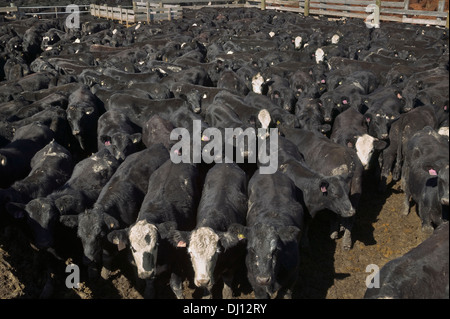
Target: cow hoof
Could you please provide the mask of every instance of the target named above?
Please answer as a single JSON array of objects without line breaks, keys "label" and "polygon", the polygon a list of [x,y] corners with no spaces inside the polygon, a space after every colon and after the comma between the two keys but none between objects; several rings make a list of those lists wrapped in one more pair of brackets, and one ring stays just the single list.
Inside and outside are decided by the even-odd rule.
[{"label": "cow hoof", "polygon": [[101,276],[104,280],[108,280],[111,276],[112,272],[104,267],[102,267],[101,272]]},{"label": "cow hoof", "polygon": [[351,238],[345,238],[344,236],[342,243],[342,248],[344,251],[348,251],[350,250],[352,246],[352,242]]},{"label": "cow hoof", "polygon": [[339,235],[338,231],[334,231],[330,234],[330,238],[333,240],[337,240],[339,236]]},{"label": "cow hoof", "polygon": [[425,234],[429,234],[430,235],[434,232],[434,228],[430,225],[422,225],[422,230]]},{"label": "cow hoof", "polygon": [[408,206],[408,208],[404,208],[401,212],[401,215],[406,216],[410,215],[409,214],[409,210],[410,212],[409,208]]}]

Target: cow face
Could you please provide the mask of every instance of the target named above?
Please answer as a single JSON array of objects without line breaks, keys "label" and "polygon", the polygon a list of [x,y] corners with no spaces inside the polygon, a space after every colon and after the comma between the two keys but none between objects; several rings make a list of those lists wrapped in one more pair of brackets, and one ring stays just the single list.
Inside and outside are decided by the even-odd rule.
[{"label": "cow face", "polygon": [[350,217],[355,214],[355,210],[349,198],[349,184],[348,177],[338,176],[331,176],[316,180],[313,184],[311,190],[304,192],[305,198],[305,203],[307,203],[308,209],[311,215],[314,216],[316,212],[324,209],[328,209],[343,217]]},{"label": "cow face", "polygon": [[93,129],[95,133],[97,129],[96,125],[98,118],[98,114],[96,108],[90,105],[83,103],[79,104],[73,104],[68,106],[67,111],[67,119],[71,128],[73,136],[75,136],[83,150],[88,150],[89,146],[89,136],[88,131]]},{"label": "cow face", "polygon": [[111,135],[103,135],[99,137],[101,145],[107,146],[111,145],[115,145],[116,155],[115,157],[118,159],[124,160],[127,156],[137,151],[139,143],[142,141],[142,133],[128,134],[120,132],[117,132]]},{"label": "cow face", "polygon": [[129,229],[129,242],[133,257],[136,265],[139,278],[144,279],[152,279],[156,273],[156,266],[158,250],[159,238],[158,230],[156,226],[147,222],[146,220],[139,221]]},{"label": "cow face", "polygon": [[[112,217],[104,213],[100,210],[94,208],[78,215],[78,226],[77,233],[82,242],[84,254],[84,263],[90,267],[90,270],[96,270],[95,266],[102,264],[102,245],[103,239],[109,231],[118,227],[118,221]],[[90,276],[95,274],[90,273]]]},{"label": "cow face", "polygon": [[54,204],[50,199],[46,198],[38,198],[31,201],[26,205],[25,210],[29,217],[28,222],[34,234],[36,246],[41,249],[44,248],[52,247],[54,242],[53,234],[55,225],[58,217],[59,217],[59,213]]},{"label": "cow face", "polygon": [[363,136],[358,136],[355,145],[356,150],[358,157],[363,165],[364,169],[368,169],[370,161],[375,150],[380,150],[384,149],[387,145],[387,143],[371,136],[367,134],[361,135]]},{"label": "cow face", "polygon": [[377,113],[373,114],[368,112],[366,112],[365,116],[366,122],[368,126],[368,134],[379,139],[383,140],[387,140],[389,135],[388,134],[391,123],[396,119],[395,115],[386,114],[382,113]]},{"label": "cow face", "polygon": [[190,238],[188,251],[190,255],[193,267],[195,273],[194,282],[197,287],[205,287],[210,289],[214,283],[213,275],[215,267],[219,254],[222,250],[219,236],[209,227],[202,227],[192,231]]},{"label": "cow face", "polygon": [[279,238],[274,227],[261,224],[257,224],[248,229],[248,237],[246,263],[248,270],[250,282],[253,282],[260,286],[265,286],[270,293],[273,291],[273,285],[276,279],[276,275],[278,271],[278,263],[277,263],[280,246]]}]

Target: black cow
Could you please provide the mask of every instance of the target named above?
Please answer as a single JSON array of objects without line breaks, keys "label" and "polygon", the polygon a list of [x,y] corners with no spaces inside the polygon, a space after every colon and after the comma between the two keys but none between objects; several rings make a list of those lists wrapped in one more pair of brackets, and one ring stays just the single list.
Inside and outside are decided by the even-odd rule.
[{"label": "black cow", "polygon": [[97,148],[99,150],[109,145],[115,145],[120,153],[120,156],[123,161],[127,156],[133,153],[139,149],[140,142],[142,141],[142,135],[140,132],[140,128],[130,121],[126,114],[115,110],[110,110],[101,115],[98,120],[97,127]]},{"label": "black cow", "polygon": [[369,299],[448,299],[449,297],[449,234],[449,223],[447,222],[437,228],[432,235],[418,246],[414,248],[404,255],[389,262],[383,266],[378,274],[380,282],[379,288],[373,287],[366,290],[364,298]]},{"label": "black cow", "polygon": [[[432,127],[427,126],[413,135],[408,142],[404,154],[404,161],[401,179],[402,183],[402,188],[405,193],[405,198],[403,214],[408,215],[410,208],[410,199],[417,203],[417,210],[422,222],[422,229],[427,232],[438,226],[448,219],[444,212],[448,214],[449,196],[449,147],[448,140],[445,136],[439,135]],[[446,210],[443,206],[447,206]]]},{"label": "black cow", "polygon": [[[34,155],[30,162],[31,171],[24,179],[17,181],[8,189],[0,190],[0,206],[10,202],[27,204],[30,200],[40,197],[45,197],[64,184],[70,178],[74,165],[71,154],[63,147],[54,141],[52,141]],[[11,210],[10,213],[15,214]]]},{"label": "black cow", "polygon": [[398,181],[401,175],[405,151],[409,140],[415,133],[427,126],[437,129],[437,119],[433,106],[420,106],[409,112],[400,115],[399,119],[392,124],[389,133],[389,146],[382,152],[382,165],[380,189],[384,189],[386,181],[390,173],[392,172],[392,177],[394,181]]},{"label": "black cow", "polygon": [[55,242],[54,233],[56,225],[59,225],[59,216],[68,214],[73,215],[81,213],[88,207],[92,206],[98,197],[103,187],[108,181],[118,167],[120,163],[113,155],[110,150],[115,146],[110,146],[79,162],[75,166],[70,179],[59,188],[47,196],[34,199],[27,204],[19,217],[23,216],[28,217],[27,221],[33,232],[35,242],[38,247],[44,249],[52,247]]},{"label": "black cow", "polygon": [[184,232],[176,231],[173,240],[177,246],[188,246],[188,251],[190,255],[194,271],[194,284],[205,289],[205,296],[212,297],[211,290],[219,278],[223,279],[224,285],[222,293],[222,298],[229,299],[233,297],[232,285],[235,273],[243,264],[243,259],[245,251],[244,247],[236,246],[239,241],[236,224],[245,225],[247,210],[247,177],[244,171],[235,163],[227,164],[218,162],[207,173],[199,206],[197,210],[197,226],[190,232]]},{"label": "black cow", "polygon": [[188,262],[185,251],[174,248],[168,239],[172,230],[191,231],[195,226],[195,209],[198,203],[199,190],[197,185],[198,181],[198,170],[196,166],[183,163],[175,164],[168,160],[151,175],[148,186],[147,193],[144,199],[136,222],[126,229],[111,232],[108,236],[109,240],[118,245],[129,245],[137,268],[138,277],[146,281],[146,297],[155,297],[154,281],[163,266],[168,267],[171,274],[170,281],[170,286],[177,298],[183,298],[182,279],[184,262]]},{"label": "black cow", "polygon": [[11,142],[11,143],[0,149],[0,174],[1,178],[0,183],[0,188],[6,188],[16,181],[22,179],[28,175],[31,169],[30,163],[34,155],[51,141],[54,137],[53,131],[43,124],[37,123],[32,123],[17,129]]},{"label": "black cow", "polygon": [[262,174],[257,170],[249,182],[248,188],[249,204],[246,221],[247,225],[238,236],[245,237],[247,244],[247,251],[246,262],[248,278],[253,288],[256,298],[266,298],[273,297],[276,292],[278,298],[291,298],[293,288],[297,279],[300,260],[299,251],[299,243],[303,229],[304,217],[303,207],[299,199],[301,194],[291,179],[279,171],[273,174]]},{"label": "black cow", "polygon": [[379,155],[377,151],[381,151],[388,146],[386,142],[378,139],[368,134],[368,126],[363,115],[354,108],[349,108],[337,116],[333,125],[330,140],[338,144],[349,147],[355,150],[361,163],[365,169],[368,169],[371,162],[372,157]]},{"label": "black cow", "polygon": [[[294,143],[304,157],[306,165],[314,171],[319,173],[324,176],[333,177],[339,177],[338,182],[343,184],[338,189],[334,189],[339,197],[349,198],[351,205],[346,212],[334,211],[343,217],[352,217],[357,209],[362,191],[362,179],[363,167],[357,156],[356,152],[349,148],[335,143],[318,133],[300,129],[281,127],[280,132],[285,135],[287,139]],[[353,218],[344,218],[342,222],[345,229],[342,248],[347,250],[351,248],[352,243],[351,234],[351,230],[353,222]],[[325,197],[329,191],[330,187],[322,182],[320,188],[323,192]],[[330,236],[336,240],[338,232],[334,230]],[[349,202],[342,200],[344,205],[340,207],[341,209]],[[342,190],[347,190],[347,194],[340,194]],[[303,187],[298,187],[303,191]]]},{"label": "black cow", "polygon": [[77,228],[78,236],[81,240],[84,252],[84,262],[88,267],[89,277],[94,278],[99,274],[98,269],[105,267],[101,272],[102,276],[107,277],[111,268],[111,251],[105,243],[107,234],[112,230],[125,228],[134,223],[147,191],[149,179],[152,173],[169,159],[168,151],[160,144],[156,144],[142,151],[129,155],[114,173],[102,189],[93,207],[87,206],[87,210],[78,215],[61,215],[61,221],[64,225]]},{"label": "black cow", "polygon": [[81,148],[89,154],[97,152],[97,125],[99,117],[104,113],[103,106],[98,98],[93,94],[91,92],[88,87],[84,86],[73,92],[69,97],[69,103],[66,111],[68,120],[73,134],[77,139]]},{"label": "black cow", "polygon": [[323,133],[328,133],[331,129],[331,125],[325,123],[323,115],[321,110],[322,104],[319,99],[307,97],[300,97],[297,102],[295,106],[295,115],[298,121],[299,127],[300,128],[312,131],[317,131]]}]

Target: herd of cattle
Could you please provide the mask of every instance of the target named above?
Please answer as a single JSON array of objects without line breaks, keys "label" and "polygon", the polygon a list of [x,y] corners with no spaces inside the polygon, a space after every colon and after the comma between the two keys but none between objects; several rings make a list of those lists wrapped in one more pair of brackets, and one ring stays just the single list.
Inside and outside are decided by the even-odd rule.
[{"label": "herd of cattle", "polygon": [[[80,29],[67,29],[64,19],[40,20],[33,18],[0,25],[0,212],[3,222],[21,217],[37,248],[57,258],[56,246],[65,246],[59,230],[75,229],[89,277],[106,276],[116,253],[127,247],[139,278],[146,283],[145,296],[156,297],[153,281],[163,271],[170,272],[170,286],[177,298],[183,298],[183,281],[193,268],[193,282],[209,295],[216,282],[224,281],[223,298],[231,298],[234,273],[245,268],[256,298],[290,297],[299,273],[300,246],[308,247],[308,222],[324,208],[337,214],[330,237],[336,239],[342,236],[342,249],[351,249],[353,224],[361,196],[363,178],[378,184],[380,193],[386,190],[389,176],[400,183],[405,194],[404,215],[409,213],[411,203],[416,203],[423,230],[433,233],[421,246],[381,270],[381,288],[368,291],[367,298],[448,297],[448,213],[449,179],[448,100],[449,72],[448,29],[386,23],[379,29],[367,29],[362,20],[329,20],[255,9],[205,9],[186,12],[184,19],[126,28],[116,23],[83,17]],[[208,128],[241,128],[231,145],[247,159],[251,155],[237,144],[247,128],[278,128],[278,136],[258,136],[260,142],[276,138],[278,165],[275,174],[260,174],[261,163],[174,163],[173,158],[187,151],[176,147],[177,140],[169,139],[173,128],[182,127],[193,133],[193,121],[200,121],[202,133]],[[202,147],[212,138],[203,134]],[[411,279],[419,282],[411,289]]]}]

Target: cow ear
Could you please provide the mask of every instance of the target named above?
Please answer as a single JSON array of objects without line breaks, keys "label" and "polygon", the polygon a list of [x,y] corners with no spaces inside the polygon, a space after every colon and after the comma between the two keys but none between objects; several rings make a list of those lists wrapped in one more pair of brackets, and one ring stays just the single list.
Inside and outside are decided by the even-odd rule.
[{"label": "cow ear", "polygon": [[377,150],[382,150],[386,148],[387,146],[387,142],[382,140],[376,139],[375,139],[373,143],[374,148]]},{"label": "cow ear", "polygon": [[127,247],[129,245],[128,230],[129,229],[123,229],[119,230],[114,230],[107,234],[107,237],[108,241],[118,246],[118,250],[120,251]]},{"label": "cow ear", "polygon": [[176,230],[177,224],[174,222],[169,221],[167,222],[161,223],[157,225],[158,232],[163,240],[169,237],[171,233],[172,232]]},{"label": "cow ear", "polygon": [[281,239],[283,243],[287,243],[295,241],[298,241],[299,237],[300,237],[301,231],[298,227],[294,226],[286,226],[281,229],[279,233],[280,239]]},{"label": "cow ear", "polygon": [[185,248],[189,246],[189,242],[190,232],[186,231],[181,231],[174,229],[173,228],[166,236],[166,240],[173,246],[177,248]]},{"label": "cow ear", "polygon": [[229,249],[235,246],[241,242],[245,241],[245,240],[247,236],[247,228],[240,224],[234,223],[232,224],[231,224],[226,232],[219,232],[218,234],[220,238],[220,242],[222,246],[226,249]]},{"label": "cow ear", "polygon": [[140,143],[142,140],[142,134],[140,133],[136,133],[131,135],[131,139],[134,144]]},{"label": "cow ear", "polygon": [[8,202],[5,206],[7,212],[13,217],[17,219],[23,218],[27,216],[27,213],[25,209],[26,206],[27,205],[22,203]]},{"label": "cow ear", "polygon": [[7,162],[7,157],[1,154],[0,155],[0,165],[2,166],[6,166]]},{"label": "cow ear", "polygon": [[115,218],[108,214],[103,213],[103,219],[104,223],[107,227],[110,230],[114,230],[120,227],[119,222],[116,218]]},{"label": "cow ear", "polygon": [[322,124],[321,126],[320,124],[320,129],[321,133],[325,133],[330,132],[332,128],[330,124]]},{"label": "cow ear", "polygon": [[322,194],[326,195],[328,191],[329,184],[326,180],[322,180],[321,182],[320,180],[320,190]]},{"label": "cow ear", "polygon": [[70,228],[76,228],[78,225],[78,215],[61,215],[60,218],[60,223]]},{"label": "cow ear", "polygon": [[110,145],[111,143],[111,137],[107,135],[101,135],[99,138],[101,143],[106,145]]},{"label": "cow ear", "polygon": [[84,109],[85,114],[89,115],[94,113],[95,110],[94,107],[90,106],[85,108]]}]

